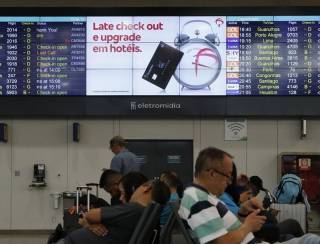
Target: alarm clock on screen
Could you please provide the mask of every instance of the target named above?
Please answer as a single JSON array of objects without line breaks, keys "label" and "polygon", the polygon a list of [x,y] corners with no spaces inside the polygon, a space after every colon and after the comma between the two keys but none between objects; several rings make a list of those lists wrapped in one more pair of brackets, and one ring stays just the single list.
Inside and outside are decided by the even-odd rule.
[{"label": "alarm clock on screen", "polygon": [[[181,32],[175,39],[174,43],[184,54],[174,74],[175,79],[184,87],[191,89],[202,89],[208,87],[210,90],[210,85],[217,79],[221,71],[222,62],[220,54],[217,48],[220,43],[218,36],[214,33],[211,24],[204,20],[192,20],[185,23],[182,28]],[[188,32],[185,30],[188,29]]]}]

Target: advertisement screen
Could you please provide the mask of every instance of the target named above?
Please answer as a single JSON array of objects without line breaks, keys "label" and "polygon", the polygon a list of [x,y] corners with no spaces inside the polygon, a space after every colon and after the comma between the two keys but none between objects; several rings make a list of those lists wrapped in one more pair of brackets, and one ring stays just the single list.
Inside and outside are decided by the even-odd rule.
[{"label": "advertisement screen", "polygon": [[[222,17],[165,17],[93,17],[87,18],[87,95],[226,95],[226,42],[226,19]],[[217,23],[217,19],[222,21]]]},{"label": "advertisement screen", "polygon": [[311,96],[320,95],[320,16],[126,16],[18,17],[0,17],[0,96],[57,96],[203,96],[275,96],[279,95],[294,96]]}]

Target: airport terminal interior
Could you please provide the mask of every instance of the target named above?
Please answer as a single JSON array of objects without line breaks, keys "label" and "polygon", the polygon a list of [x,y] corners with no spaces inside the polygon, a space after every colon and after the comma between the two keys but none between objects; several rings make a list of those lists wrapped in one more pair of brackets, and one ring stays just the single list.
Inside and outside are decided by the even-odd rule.
[{"label": "airport terminal interior", "polygon": [[[187,189],[193,181],[201,183],[201,177],[220,177],[227,182],[221,193],[236,179],[238,199],[244,191],[251,195],[241,203],[241,198],[236,202],[239,220],[247,223],[241,211],[246,202],[257,198],[266,209],[275,209],[278,223],[292,218],[302,231],[319,237],[315,242],[287,242],[290,243],[320,243],[320,98],[320,6],[318,1],[276,0],[212,1],[172,0],[71,1],[2,0],[0,6],[0,244],[46,244],[58,224],[66,225],[66,214],[72,209],[78,212],[79,198],[88,193],[104,200],[113,206],[111,193],[99,182],[102,174],[111,168],[125,175],[132,170],[127,165],[117,168],[115,159],[119,153],[114,147],[122,146],[134,154],[138,170],[149,179],[162,179],[161,173],[168,172]],[[210,146],[227,152],[222,156],[231,160],[238,170],[235,177],[223,167],[202,169],[200,154]],[[283,190],[276,192],[288,172],[298,179],[300,189],[289,202],[280,200]],[[175,244],[192,242],[178,240],[186,233],[177,233],[178,239],[162,239],[161,233],[155,242],[141,242],[131,240],[130,244],[148,243]],[[179,195],[182,206],[176,216],[190,235],[193,230],[184,218],[184,198]],[[260,192],[256,198],[252,186],[257,178]],[[211,243],[214,239],[192,236],[202,243]],[[290,233],[281,241],[300,236]],[[69,242],[67,237],[65,243],[81,244],[86,242]],[[263,241],[272,242],[266,237],[261,237]],[[149,181],[133,188],[138,189]],[[111,138],[117,138],[113,145]],[[270,202],[266,206],[266,197]]]}]

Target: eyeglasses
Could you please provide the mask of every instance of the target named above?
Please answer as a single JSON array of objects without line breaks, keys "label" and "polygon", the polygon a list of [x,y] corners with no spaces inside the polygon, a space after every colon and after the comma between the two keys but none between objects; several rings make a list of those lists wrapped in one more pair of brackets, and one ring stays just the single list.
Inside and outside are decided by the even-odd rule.
[{"label": "eyeglasses", "polygon": [[220,175],[226,177],[229,182],[232,183],[233,181],[233,176],[228,175],[221,171],[216,169],[217,168],[210,168],[206,170],[208,171],[213,170],[214,171]]}]

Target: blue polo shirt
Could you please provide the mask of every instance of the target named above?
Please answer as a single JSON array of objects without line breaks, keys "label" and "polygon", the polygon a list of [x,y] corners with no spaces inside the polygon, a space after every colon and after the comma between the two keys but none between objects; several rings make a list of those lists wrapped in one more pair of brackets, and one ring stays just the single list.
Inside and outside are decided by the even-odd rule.
[{"label": "blue polo shirt", "polygon": [[133,171],[140,171],[140,167],[138,163],[137,162],[137,158],[135,154],[126,149],[124,149],[121,151],[113,157],[110,168],[113,170],[120,172],[123,175]]},{"label": "blue polo shirt", "polygon": [[231,195],[225,192],[218,198],[223,202],[224,202],[227,207],[233,214],[237,215],[239,211],[240,208],[239,207],[234,201]]}]

